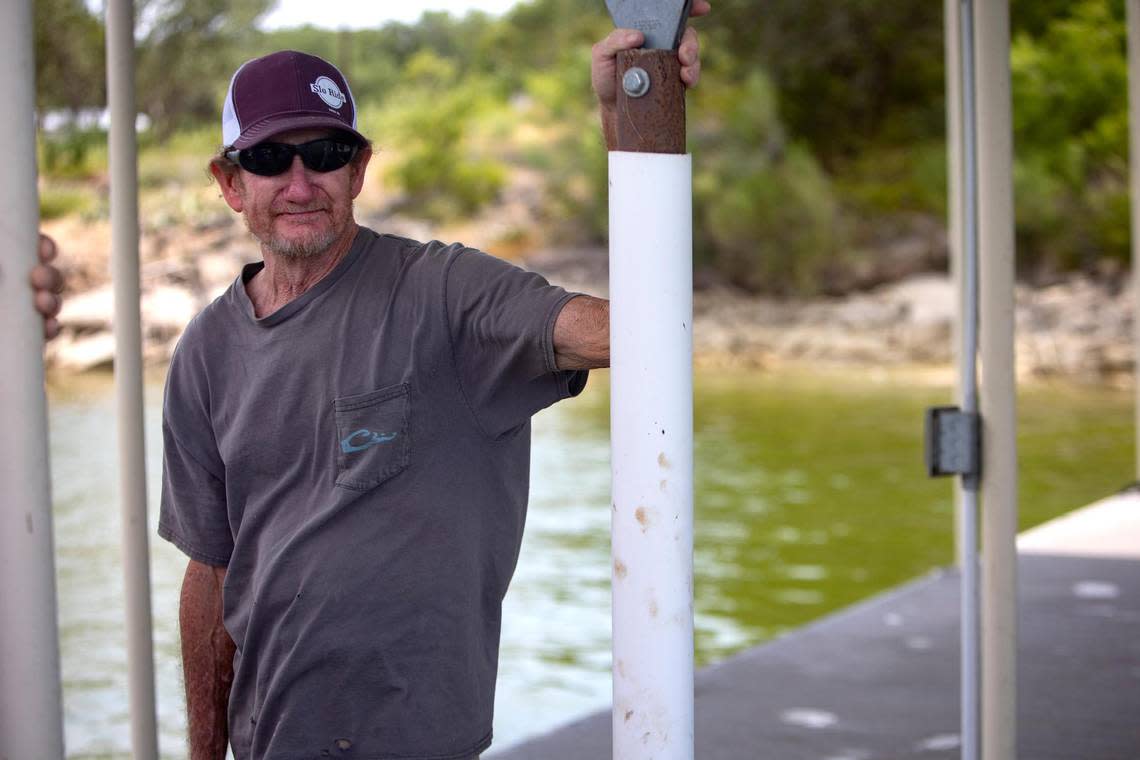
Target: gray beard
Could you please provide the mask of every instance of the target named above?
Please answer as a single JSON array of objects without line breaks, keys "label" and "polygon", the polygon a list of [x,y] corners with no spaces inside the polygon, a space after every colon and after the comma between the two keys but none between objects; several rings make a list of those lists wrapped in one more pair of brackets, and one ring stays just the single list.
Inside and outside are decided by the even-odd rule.
[{"label": "gray beard", "polygon": [[316,257],[328,250],[336,241],[338,236],[335,231],[331,231],[326,234],[316,237],[300,240],[285,240],[274,237],[261,242],[271,251],[285,258],[299,260]]},{"label": "gray beard", "polygon": [[248,231],[268,250],[284,258],[295,260],[301,260],[317,257],[323,253],[337,241],[338,235],[337,230],[331,230],[319,236],[309,237],[299,240],[292,240],[271,236],[263,239],[257,236],[250,227],[249,221],[246,217],[244,220]]}]

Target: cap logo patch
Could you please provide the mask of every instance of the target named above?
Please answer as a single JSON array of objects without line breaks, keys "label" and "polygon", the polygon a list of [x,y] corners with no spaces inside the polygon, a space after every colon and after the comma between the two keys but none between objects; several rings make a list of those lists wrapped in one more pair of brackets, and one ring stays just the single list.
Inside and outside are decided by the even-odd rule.
[{"label": "cap logo patch", "polygon": [[324,103],[335,109],[340,109],[345,103],[347,99],[333,80],[326,76],[322,76],[317,78],[314,82],[310,84],[310,90],[319,96]]}]

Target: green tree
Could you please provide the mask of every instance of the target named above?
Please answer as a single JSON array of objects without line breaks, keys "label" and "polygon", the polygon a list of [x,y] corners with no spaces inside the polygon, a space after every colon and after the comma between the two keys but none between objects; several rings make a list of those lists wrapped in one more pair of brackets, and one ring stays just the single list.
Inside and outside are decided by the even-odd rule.
[{"label": "green tree", "polygon": [[461,82],[456,64],[425,49],[413,55],[404,67],[402,78],[405,88],[401,97],[392,101],[384,131],[398,148],[398,160],[388,169],[387,178],[405,193],[404,205],[420,216],[437,220],[471,214],[496,197],[505,180],[505,170],[496,160],[480,153],[469,139],[470,126],[482,113],[496,104],[492,92],[480,79],[471,77]]},{"label": "green tree", "polygon": [[139,104],[151,118],[160,137],[168,136],[177,127],[217,119],[220,112],[220,101],[231,74],[241,62],[251,57],[249,49],[258,36],[253,24],[270,6],[272,0],[145,0],[139,4],[138,27],[141,37],[138,55]]},{"label": "green tree", "polygon": [[88,10],[83,0],[36,0],[34,8],[34,38],[36,69],[36,106],[40,114],[49,109],[66,109],[74,112],[84,108],[101,108],[106,101],[104,34],[102,20]]},{"label": "green tree", "polygon": [[1102,0],[1079,0],[1043,24],[1039,36],[1024,32],[1015,37],[1012,53],[1014,136],[1017,157],[1016,186],[1018,244],[1025,267],[1067,268],[1076,266],[1091,267],[1104,256],[1126,260],[1128,254],[1127,177],[1127,90],[1126,35],[1122,2]]},{"label": "green tree", "polygon": [[864,0],[838,3],[831,0],[766,0],[718,6],[708,18],[708,48],[711,54],[723,59],[722,72],[740,79],[761,66],[768,71],[775,85],[780,111],[791,134],[806,141],[817,158],[831,171],[841,166],[844,160],[873,144],[905,142],[943,130],[942,88],[943,84],[942,3],[925,0]]},{"label": "green tree", "polygon": [[756,69],[742,81],[715,79],[695,98],[698,114],[693,141],[702,158],[694,177],[694,196],[699,260],[713,265],[734,283],[747,289],[782,293],[817,292],[824,265],[837,254],[840,231],[839,207],[831,183],[804,143],[789,139],[780,117],[777,92],[769,76]]}]

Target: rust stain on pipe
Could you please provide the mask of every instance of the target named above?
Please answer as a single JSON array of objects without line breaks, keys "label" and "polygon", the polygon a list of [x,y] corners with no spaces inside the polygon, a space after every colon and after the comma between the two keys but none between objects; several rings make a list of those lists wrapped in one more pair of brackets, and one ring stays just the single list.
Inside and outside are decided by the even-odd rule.
[{"label": "rust stain on pipe", "polygon": [[643,533],[647,531],[650,526],[650,516],[645,506],[639,506],[635,512],[635,517],[640,526]]},{"label": "rust stain on pipe", "polygon": [[[675,50],[635,49],[617,53],[617,99],[616,150],[622,151],[670,154],[684,154],[686,145],[684,85],[680,77],[680,63]],[[634,98],[626,94],[621,84],[625,72],[631,67],[639,67],[649,75],[650,87],[644,96]]]}]

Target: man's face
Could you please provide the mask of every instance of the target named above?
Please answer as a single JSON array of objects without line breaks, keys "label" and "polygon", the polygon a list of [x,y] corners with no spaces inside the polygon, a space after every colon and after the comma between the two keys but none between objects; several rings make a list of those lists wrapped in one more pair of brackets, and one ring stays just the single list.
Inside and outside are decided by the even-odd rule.
[{"label": "man's face", "polygon": [[[229,206],[243,215],[249,231],[268,249],[284,257],[298,259],[318,256],[355,233],[352,202],[362,188],[365,168],[372,152],[362,148],[358,157],[341,169],[322,173],[305,168],[299,156],[294,156],[290,168],[279,176],[265,177],[237,168],[227,172],[211,167]],[[269,139],[273,142],[299,144],[331,135],[331,130],[297,130],[276,135]]]}]

